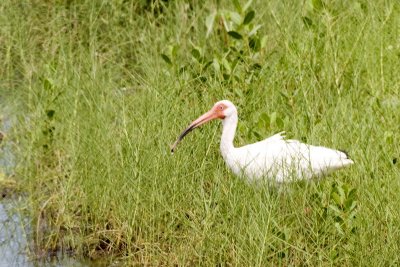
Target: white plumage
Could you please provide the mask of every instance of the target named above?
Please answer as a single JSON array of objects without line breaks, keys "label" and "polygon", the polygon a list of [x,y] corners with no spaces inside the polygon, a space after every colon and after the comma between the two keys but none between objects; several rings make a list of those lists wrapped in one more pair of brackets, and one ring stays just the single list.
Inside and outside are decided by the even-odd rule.
[{"label": "white plumage", "polygon": [[172,153],[176,146],[183,137],[192,130],[210,120],[218,118],[222,119],[223,127],[220,146],[222,156],[229,167],[236,175],[244,175],[251,180],[256,180],[265,178],[280,182],[296,179],[309,179],[313,177],[319,177],[330,172],[347,166],[354,163],[344,152],[324,147],[308,145],[295,140],[285,140],[284,132],[279,133],[259,142],[236,148],[232,145],[238,121],[237,110],[233,103],[227,100],[223,100],[216,103],[211,110],[201,116],[190,125],[179,137],[171,149]]}]

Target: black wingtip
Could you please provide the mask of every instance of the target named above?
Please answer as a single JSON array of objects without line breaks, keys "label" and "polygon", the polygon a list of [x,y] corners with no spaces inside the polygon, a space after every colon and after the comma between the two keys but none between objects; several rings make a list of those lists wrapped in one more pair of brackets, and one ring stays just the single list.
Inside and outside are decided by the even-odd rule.
[{"label": "black wingtip", "polygon": [[345,154],[348,160],[349,159],[350,159],[349,153],[345,150],[343,150],[339,149],[339,151]]}]

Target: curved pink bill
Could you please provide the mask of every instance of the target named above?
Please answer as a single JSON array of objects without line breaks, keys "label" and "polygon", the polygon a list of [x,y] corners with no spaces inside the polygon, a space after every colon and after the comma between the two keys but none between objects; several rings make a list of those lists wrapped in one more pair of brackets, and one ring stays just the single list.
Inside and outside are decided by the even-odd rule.
[{"label": "curved pink bill", "polygon": [[194,129],[211,120],[219,117],[217,113],[212,110],[209,111],[201,116],[190,124],[180,135],[173,145],[171,147],[171,153],[173,153],[174,152],[176,147],[181,140],[190,132]]}]

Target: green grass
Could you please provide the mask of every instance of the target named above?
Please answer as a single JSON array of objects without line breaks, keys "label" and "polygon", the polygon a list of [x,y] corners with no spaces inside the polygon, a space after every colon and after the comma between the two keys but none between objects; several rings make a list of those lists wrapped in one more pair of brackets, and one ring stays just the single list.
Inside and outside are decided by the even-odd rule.
[{"label": "green grass", "polygon": [[[14,144],[17,161],[15,176],[27,194],[26,210],[32,220],[33,238],[37,251],[74,249],[77,257],[120,259],[129,264],[172,265],[225,265],[248,266],[283,265],[357,265],[386,266],[399,264],[400,234],[400,202],[399,157],[400,67],[400,4],[396,1],[292,1],[254,1],[247,10],[228,1],[131,1],[25,1],[2,0],[0,4],[0,93],[15,109],[14,129],[6,141]],[[282,185],[278,188],[250,186],[228,170],[219,154],[220,124],[214,123],[203,127],[185,138],[173,156],[169,152],[169,146],[188,123],[222,99],[229,99],[238,106],[240,121],[235,143],[239,147],[286,129],[289,136],[309,143],[348,150],[356,165],[318,181]],[[223,29],[221,13],[229,24],[236,16],[229,17],[227,11],[235,11],[244,18],[250,9],[255,11],[253,20],[247,25],[233,25],[231,29],[242,36],[237,40]],[[261,25],[260,29],[251,37],[251,27]],[[206,23],[218,9],[214,24]]]}]

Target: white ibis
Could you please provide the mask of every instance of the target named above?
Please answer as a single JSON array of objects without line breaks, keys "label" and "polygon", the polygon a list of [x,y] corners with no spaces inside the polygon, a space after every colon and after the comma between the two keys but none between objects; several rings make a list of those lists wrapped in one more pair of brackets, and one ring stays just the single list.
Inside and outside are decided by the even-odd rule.
[{"label": "white ibis", "polygon": [[340,169],[354,163],[344,152],[320,146],[315,146],[302,143],[296,140],[285,140],[284,132],[279,133],[259,142],[236,148],[233,146],[233,142],[238,120],[237,110],[234,104],[227,100],[223,100],[218,102],[207,112],[194,121],[185,129],[170,149],[173,153],[177,145],[190,131],[209,121],[217,118],[222,120],[223,128],[220,146],[221,153],[226,163],[233,172],[237,175],[245,175],[251,180],[256,180],[265,178],[281,182],[297,179],[310,179],[313,177],[319,177],[332,171]]}]

